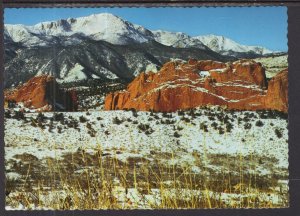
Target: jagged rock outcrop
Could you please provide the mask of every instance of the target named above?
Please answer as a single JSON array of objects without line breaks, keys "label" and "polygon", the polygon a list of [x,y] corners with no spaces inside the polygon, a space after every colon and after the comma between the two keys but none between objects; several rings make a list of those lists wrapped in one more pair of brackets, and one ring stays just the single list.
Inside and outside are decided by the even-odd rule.
[{"label": "jagged rock outcrop", "polygon": [[149,111],[149,110],[169,112],[175,111],[181,109],[187,109],[210,104],[225,106],[230,109],[248,110],[272,109],[287,112],[287,80],[285,81],[285,72],[279,74],[271,80],[269,90],[267,90],[267,82],[264,69],[261,64],[254,61],[244,60],[226,64],[221,62],[189,60],[187,63],[176,61],[169,62],[165,64],[158,73],[142,73],[129,84],[126,90],[110,93],[105,100],[105,109],[109,110],[128,109],[133,108],[139,110]]},{"label": "jagged rock outcrop", "polygon": [[265,105],[271,109],[274,109],[287,112],[288,108],[288,70],[286,69],[279,73],[270,80],[268,84],[268,89],[265,101]]},{"label": "jagged rock outcrop", "polygon": [[217,69],[216,71],[212,70],[209,75],[219,83],[221,82],[234,81],[240,81],[252,83],[257,85],[263,88],[267,88],[267,83],[266,79],[265,70],[260,63],[256,63],[255,61],[251,60],[242,60],[235,62],[224,70]]},{"label": "jagged rock outcrop", "polygon": [[61,89],[59,85],[55,80],[54,76],[43,75],[34,77],[21,86],[11,92],[6,92],[5,97],[5,101],[23,102],[24,106],[29,108],[38,109],[42,111],[54,111],[52,110],[77,111],[77,100],[75,92],[68,92]]}]

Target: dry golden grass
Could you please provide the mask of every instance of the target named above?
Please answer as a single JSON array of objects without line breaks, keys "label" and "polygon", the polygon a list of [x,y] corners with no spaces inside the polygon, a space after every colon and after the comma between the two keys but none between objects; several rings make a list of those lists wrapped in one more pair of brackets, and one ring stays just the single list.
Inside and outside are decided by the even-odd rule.
[{"label": "dry golden grass", "polygon": [[[237,158],[227,155],[212,155],[193,153],[197,166],[202,170],[201,174],[193,172],[191,166],[181,166],[174,163],[166,163],[167,160],[172,161],[178,156],[174,153],[158,153],[156,158],[152,161],[137,157],[129,157],[125,162],[118,160],[118,151],[114,151],[110,156],[99,150],[94,154],[88,153],[83,150],[65,155],[63,159],[56,159],[48,158],[43,166],[40,161],[31,160],[27,165],[22,184],[17,184],[17,182],[7,181],[6,190],[10,190],[10,194],[6,198],[6,205],[18,207],[20,203],[26,208],[31,209],[39,208],[64,209],[132,209],[143,208],[166,209],[189,208],[261,208],[284,207],[288,206],[288,197],[287,192],[278,192],[268,190],[272,186],[276,187],[277,181],[270,179],[265,179],[251,172],[244,172],[255,164],[253,156],[245,158],[241,155]],[[222,172],[215,172],[206,168],[208,163],[223,163]],[[278,203],[270,200],[271,194],[275,194],[282,200]]]}]

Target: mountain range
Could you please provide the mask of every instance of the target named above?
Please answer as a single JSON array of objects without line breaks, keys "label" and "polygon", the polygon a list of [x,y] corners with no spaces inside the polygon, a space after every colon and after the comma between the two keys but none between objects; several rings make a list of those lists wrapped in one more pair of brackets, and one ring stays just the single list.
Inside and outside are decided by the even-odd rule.
[{"label": "mountain range", "polygon": [[154,71],[158,70],[163,64],[171,59],[180,59],[187,60],[193,58],[197,59],[221,61],[232,61],[238,58],[253,58],[276,53],[263,47],[242,45],[228,38],[222,36],[210,35],[192,37],[182,32],[152,31],[141,26],[129,22],[115,15],[107,13],[103,13],[77,18],[72,18],[50,22],[44,22],[31,26],[6,24],[4,28],[5,56],[5,87],[10,87],[26,81],[35,75],[50,74],[55,76],[59,82],[71,82],[89,79],[99,79],[104,81],[115,79],[128,82],[141,72],[149,70]]}]

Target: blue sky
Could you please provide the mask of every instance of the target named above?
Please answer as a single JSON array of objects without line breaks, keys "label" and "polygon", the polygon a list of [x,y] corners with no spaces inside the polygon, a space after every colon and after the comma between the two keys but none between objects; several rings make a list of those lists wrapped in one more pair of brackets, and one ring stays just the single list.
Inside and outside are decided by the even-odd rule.
[{"label": "blue sky", "polygon": [[106,12],[114,14],[133,23],[141,25],[151,30],[155,30],[160,29],[170,31],[179,31],[184,32],[192,36],[210,34],[222,35],[232,39],[242,44],[251,45],[260,45],[274,50],[287,51],[287,7],[221,7],[215,8],[211,7],[193,8],[172,8],[167,8],[76,8],[58,8],[52,9],[46,8],[5,9],[4,14],[4,22],[7,24],[19,24],[32,25],[44,21],[49,21],[74,17],[74,18],[99,13]]}]

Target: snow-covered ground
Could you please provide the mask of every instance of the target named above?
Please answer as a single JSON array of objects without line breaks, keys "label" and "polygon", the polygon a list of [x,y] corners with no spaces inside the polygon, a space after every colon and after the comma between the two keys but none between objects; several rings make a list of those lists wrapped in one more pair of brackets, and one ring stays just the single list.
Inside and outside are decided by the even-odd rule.
[{"label": "snow-covered ground", "polygon": [[[197,151],[202,152],[205,147],[209,153],[232,154],[237,154],[241,153],[245,155],[253,154],[269,157],[276,157],[279,161],[278,166],[287,168],[287,125],[286,120],[278,119],[263,119],[264,126],[260,127],[255,126],[255,120],[249,123],[254,126],[247,130],[243,128],[245,122],[238,124],[238,117],[244,118],[246,112],[239,113],[237,118],[232,118],[233,128],[230,133],[219,134],[218,130],[214,130],[211,125],[212,121],[206,115],[202,115],[192,120],[192,124],[181,120],[177,113],[170,119],[175,122],[169,125],[163,124],[151,117],[149,112],[138,112],[137,118],[133,117],[131,112],[127,111],[98,111],[87,114],[83,112],[76,112],[64,114],[66,118],[72,117],[78,120],[80,116],[84,116],[96,131],[98,136],[92,138],[88,133],[88,129],[85,123],[80,123],[78,127],[80,131],[72,128],[64,128],[60,134],[57,133],[56,128],[51,132],[46,129],[31,126],[29,121],[26,125],[21,121],[13,119],[7,119],[5,124],[6,158],[8,159],[21,152],[31,153],[40,157],[55,155],[60,155],[67,151],[76,151],[78,147],[91,150],[97,149],[100,144],[103,149],[118,148],[138,149],[140,156],[146,157],[151,149],[159,149],[167,152],[174,151],[182,147],[186,148],[188,152]],[[149,125],[154,130],[152,134],[141,133],[137,126],[141,123]],[[175,126],[184,128],[180,131],[181,137],[176,139],[173,135]],[[283,138],[277,139],[274,131],[275,127],[283,131]],[[205,132],[200,129],[200,123],[206,122],[208,126],[208,132]],[[36,154],[40,146],[44,152],[47,148],[51,154],[47,156],[47,152]],[[113,123],[113,119],[117,117],[124,122],[118,125]],[[26,118],[35,117],[37,113],[27,113]],[[138,121],[137,125],[127,121],[129,119]],[[52,117],[53,113],[44,113],[47,118]],[[181,146],[176,146],[173,140],[179,141]],[[59,122],[55,122],[54,127],[62,126]],[[164,120],[161,113],[154,114]],[[219,125],[224,127],[224,124],[216,120]],[[246,139],[245,143],[240,142],[242,138]],[[12,151],[8,151],[15,146],[18,147]],[[105,135],[107,129],[111,134]],[[254,114],[255,119],[259,118],[257,114]],[[58,146],[61,148],[57,151],[55,147]],[[99,116],[103,120],[96,120]],[[46,120],[46,125],[51,120]],[[269,126],[272,122],[275,126]],[[272,141],[268,140],[271,138],[275,139]],[[149,118],[154,119],[149,122]]]},{"label": "snow-covered ground", "polygon": [[[229,173],[238,178],[241,167],[240,162],[245,161],[242,165],[243,173],[248,176],[256,176],[262,180],[267,182],[271,181],[275,183],[265,185],[265,189],[260,195],[267,193],[269,187],[287,188],[288,164],[288,139],[287,120],[276,113],[244,111],[240,112],[229,112],[217,107],[212,107],[204,109],[197,109],[192,112],[188,111],[168,114],[160,113],[124,111],[99,111],[63,113],[63,118],[50,120],[55,113],[44,113],[43,120],[39,120],[37,113],[25,113],[24,120],[18,120],[10,117],[5,119],[5,151],[6,175],[9,180],[19,180],[25,178],[27,170],[19,170],[25,159],[32,158],[42,164],[51,159],[61,161],[65,160],[66,155],[73,154],[83,150],[86,154],[93,155],[101,150],[105,158],[112,156],[121,163],[127,163],[134,158],[147,161],[150,165],[158,162],[167,166],[173,166],[190,169],[195,175],[208,175],[210,180],[217,181],[212,177],[223,173]],[[285,206],[280,200],[288,196],[286,191],[282,194],[272,193],[272,196],[281,196],[272,202],[273,206]],[[236,196],[223,191],[222,199],[231,196]],[[122,193],[122,187],[118,186],[115,193]],[[84,167],[77,167],[76,173],[81,173]],[[152,206],[143,205],[135,208],[149,208]],[[14,191],[9,195],[14,197],[18,191]],[[88,168],[94,165],[89,163]],[[130,198],[132,204],[135,200]],[[122,199],[123,194],[117,199]]]}]

